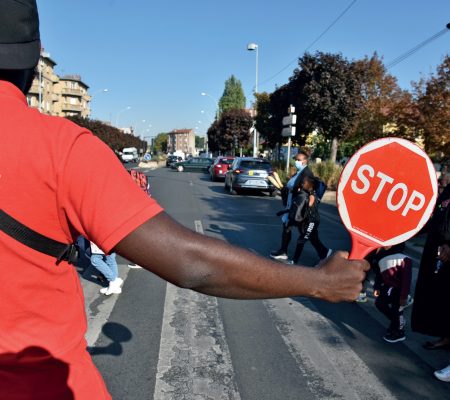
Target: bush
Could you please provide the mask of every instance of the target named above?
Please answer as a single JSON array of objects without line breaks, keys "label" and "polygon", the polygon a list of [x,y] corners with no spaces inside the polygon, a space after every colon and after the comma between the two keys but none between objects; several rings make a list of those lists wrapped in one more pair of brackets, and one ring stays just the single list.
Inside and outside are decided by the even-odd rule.
[{"label": "bush", "polygon": [[323,180],[327,185],[329,190],[336,190],[343,167],[331,161],[326,161],[319,163],[314,163],[308,164],[315,176],[316,176]]},{"label": "bush", "polygon": [[[329,190],[336,190],[337,186],[343,167],[337,164],[330,161],[326,161],[319,163],[310,163],[308,164],[314,175],[318,177],[325,182]],[[273,170],[277,172],[283,184],[285,185],[292,175],[296,173],[296,170],[293,164],[294,163],[290,163],[290,169],[289,176],[286,172],[286,161],[282,161],[278,162],[272,162]]]},{"label": "bush", "polygon": [[275,161],[271,163],[273,168],[273,170],[277,172],[284,186],[288,182],[291,176],[296,173],[295,168],[293,162],[294,161],[290,162],[290,170],[289,174],[286,174],[286,161]]}]

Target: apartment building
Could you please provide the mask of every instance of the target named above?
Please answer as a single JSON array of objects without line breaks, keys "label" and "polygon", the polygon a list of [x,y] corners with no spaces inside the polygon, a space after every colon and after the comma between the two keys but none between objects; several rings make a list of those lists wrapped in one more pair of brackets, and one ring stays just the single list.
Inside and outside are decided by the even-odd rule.
[{"label": "apartment building", "polygon": [[43,51],[42,50],[37,69],[37,75],[33,81],[31,88],[27,96],[28,104],[32,107],[40,109],[42,113],[50,115],[58,115],[54,113],[54,104],[59,101],[59,98],[57,85],[59,81],[59,77],[55,74],[54,69],[56,62],[50,58],[49,54]]},{"label": "apartment building", "polygon": [[85,83],[84,83],[79,75],[65,75],[59,79],[58,90],[59,100],[54,107],[56,115],[65,117],[68,116],[78,116],[84,118],[90,117],[90,102],[91,98],[88,93],[89,86]]},{"label": "apartment building", "polygon": [[168,142],[167,144],[168,152],[174,152],[178,150],[192,155],[195,151],[195,134],[193,129],[180,129],[178,130],[174,130],[168,134]]},{"label": "apartment building", "polygon": [[30,106],[38,109],[45,114],[64,117],[69,116],[79,116],[85,118],[90,116],[90,102],[91,98],[88,93],[89,86],[83,82],[79,75],[67,75],[60,78],[54,71],[54,67],[58,64],[51,58],[49,54],[42,50],[37,69],[37,73],[27,97],[28,103]]}]

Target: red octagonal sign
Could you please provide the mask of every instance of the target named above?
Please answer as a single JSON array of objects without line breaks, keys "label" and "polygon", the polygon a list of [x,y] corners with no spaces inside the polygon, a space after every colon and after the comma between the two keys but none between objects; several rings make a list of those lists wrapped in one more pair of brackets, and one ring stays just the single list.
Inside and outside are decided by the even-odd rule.
[{"label": "red octagonal sign", "polygon": [[337,199],[339,211],[344,224],[352,236],[352,249],[351,258],[362,258],[375,248],[392,245],[406,241],[421,229],[432,214],[437,195],[437,183],[436,174],[433,165],[427,155],[416,145],[406,140],[395,138],[384,138],[370,143],[361,148],[349,161],[341,174],[337,194]]}]

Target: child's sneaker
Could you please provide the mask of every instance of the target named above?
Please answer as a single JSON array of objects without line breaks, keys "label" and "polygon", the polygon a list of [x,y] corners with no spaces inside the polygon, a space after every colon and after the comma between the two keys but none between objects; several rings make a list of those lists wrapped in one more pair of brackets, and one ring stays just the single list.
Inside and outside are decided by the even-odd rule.
[{"label": "child's sneaker", "polygon": [[406,339],[405,332],[404,330],[399,330],[388,331],[383,338],[386,341],[390,343],[395,343],[400,341],[404,341]]},{"label": "child's sneaker", "polygon": [[276,250],[278,251],[273,251],[270,253],[270,257],[274,259],[281,260],[287,260],[288,258],[287,254],[282,250]]},{"label": "child's sneaker", "polygon": [[435,377],[440,380],[446,382],[450,382],[450,365],[440,370],[434,372]]},{"label": "child's sneaker", "polygon": [[408,307],[412,305],[414,301],[413,297],[410,295],[408,295],[406,304],[405,304],[404,308]]},{"label": "child's sneaker", "polygon": [[363,303],[367,302],[367,294],[365,292],[361,292],[358,296],[358,297],[355,301],[359,303]]}]

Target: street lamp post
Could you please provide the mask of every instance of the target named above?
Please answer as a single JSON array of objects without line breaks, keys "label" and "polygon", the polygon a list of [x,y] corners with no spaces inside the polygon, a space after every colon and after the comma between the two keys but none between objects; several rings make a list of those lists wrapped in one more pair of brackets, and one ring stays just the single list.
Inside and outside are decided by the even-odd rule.
[{"label": "street lamp post", "polygon": [[[254,94],[256,95],[258,92],[258,81],[259,59],[259,48],[257,44],[253,43],[249,43],[247,46],[247,50],[250,51],[256,51],[256,78]],[[254,127],[253,132],[253,157],[257,156],[258,143],[257,138],[258,134],[256,128],[257,127]],[[256,102],[256,97],[255,100]]]},{"label": "street lamp post", "polygon": [[214,101],[215,107],[216,119],[218,118],[219,112],[219,102],[216,98],[205,92],[201,92],[202,97],[203,96],[206,96],[210,98]]},{"label": "street lamp post", "polygon": [[[92,103],[93,98],[97,96],[97,95],[101,93],[105,93],[109,91],[109,89],[105,88],[106,89],[102,89],[97,91],[93,94],[90,97],[89,103]],[[89,115],[91,114],[91,110],[89,110]]]},{"label": "street lamp post", "polygon": [[118,129],[119,128],[118,123],[120,114],[127,110],[130,110],[131,108],[131,106],[128,106],[118,112],[116,116],[116,121],[115,125]]},{"label": "street lamp post", "polygon": [[104,89],[102,89],[97,91],[93,94],[91,95],[91,99],[97,95],[98,94],[103,92],[107,92],[110,90],[106,88]]}]

